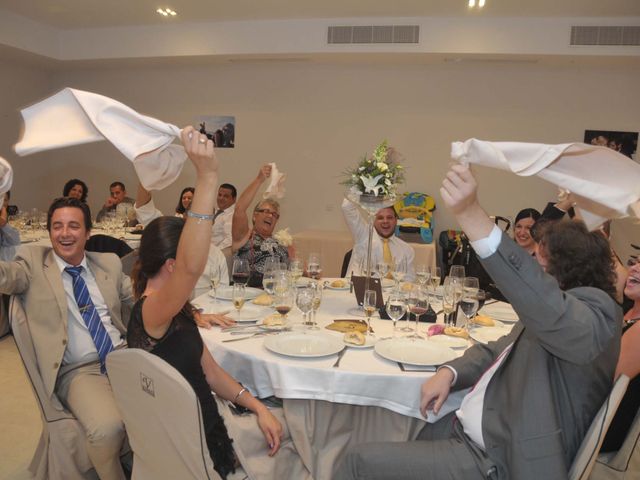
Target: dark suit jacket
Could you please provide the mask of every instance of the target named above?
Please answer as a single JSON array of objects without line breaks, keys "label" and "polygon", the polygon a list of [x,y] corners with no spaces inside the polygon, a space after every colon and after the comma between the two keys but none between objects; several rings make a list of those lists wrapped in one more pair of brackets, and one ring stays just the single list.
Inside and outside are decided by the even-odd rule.
[{"label": "dark suit jacket", "polygon": [[[13,262],[0,262],[0,292],[6,294],[16,294],[20,295],[28,320],[29,327],[35,348],[38,366],[48,395],[52,396],[68,339],[67,332],[68,310],[61,274],[50,247],[29,247],[23,249]],[[120,260],[115,254],[86,252],[87,263],[93,274],[110,313],[113,325],[124,335],[126,330],[122,314],[130,309],[134,303],[130,279],[122,273],[122,266]]]},{"label": "dark suit jacket", "polygon": [[514,342],[513,349],[489,383],[484,402],[482,429],[487,454],[497,465],[499,478],[520,480],[561,479],[565,478],[579,446],[593,418],[612,388],[614,371],[619,353],[622,312],[611,297],[599,289],[585,286],[562,292],[555,279],[545,273],[534,259],[504,234],[498,251],[483,261],[484,266],[519,315],[520,320],[509,335],[487,345],[476,345],[450,364],[458,373],[455,389],[471,387],[507,345]]}]

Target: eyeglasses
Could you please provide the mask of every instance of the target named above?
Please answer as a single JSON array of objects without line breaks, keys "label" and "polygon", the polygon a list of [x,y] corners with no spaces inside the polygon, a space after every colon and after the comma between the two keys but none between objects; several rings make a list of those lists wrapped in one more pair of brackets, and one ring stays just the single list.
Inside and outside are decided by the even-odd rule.
[{"label": "eyeglasses", "polygon": [[274,218],[278,220],[280,216],[279,213],[268,209],[257,209],[256,211],[260,213],[262,213],[266,215],[270,215]]}]

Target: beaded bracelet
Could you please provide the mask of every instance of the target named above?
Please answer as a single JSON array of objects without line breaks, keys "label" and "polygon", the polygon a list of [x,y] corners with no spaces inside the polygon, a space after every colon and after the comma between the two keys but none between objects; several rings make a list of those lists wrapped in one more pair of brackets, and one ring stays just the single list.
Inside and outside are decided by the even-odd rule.
[{"label": "beaded bracelet", "polygon": [[236,395],[234,398],[233,403],[237,403],[236,402],[243,393],[247,391],[246,388],[243,387]]},{"label": "beaded bracelet", "polygon": [[210,215],[197,213],[190,210],[187,210],[186,215],[189,217],[198,219],[197,224],[199,224],[204,220],[209,221],[213,221],[215,217],[214,213]]}]

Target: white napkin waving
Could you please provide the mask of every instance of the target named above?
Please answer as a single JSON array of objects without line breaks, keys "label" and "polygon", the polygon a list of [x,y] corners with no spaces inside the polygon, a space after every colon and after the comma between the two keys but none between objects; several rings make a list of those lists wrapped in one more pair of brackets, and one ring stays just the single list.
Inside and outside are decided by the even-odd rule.
[{"label": "white napkin waving", "polygon": [[186,157],[183,147],[178,145],[171,145],[175,138],[180,136],[180,128],[138,113],[127,106],[110,98],[89,92],[66,88],[56,94],[21,111],[25,124],[24,132],[21,139],[15,146],[15,152],[22,156],[37,152],[68,146],[107,140],[123,153],[133,163],[142,184],[148,191],[161,189],[172,183],[180,173]]},{"label": "white napkin waving", "polygon": [[270,178],[270,183],[267,189],[263,194],[263,198],[273,198],[280,199],[284,197],[285,192],[284,183],[286,179],[286,174],[280,172],[274,162],[270,163],[272,168]]},{"label": "white napkin waving", "polygon": [[620,218],[631,216],[640,217],[640,164],[612,149],[579,143],[570,143],[557,145],[511,142],[492,142],[472,139],[462,142],[452,142],[451,158],[464,163],[472,163],[510,171],[521,176],[536,175],[572,193],[578,209],[590,230],[595,229],[608,219]]},{"label": "white napkin waving", "polygon": [[4,201],[4,194],[10,190],[12,185],[13,179],[13,171],[11,165],[4,158],[0,157],[0,208],[2,208]]}]

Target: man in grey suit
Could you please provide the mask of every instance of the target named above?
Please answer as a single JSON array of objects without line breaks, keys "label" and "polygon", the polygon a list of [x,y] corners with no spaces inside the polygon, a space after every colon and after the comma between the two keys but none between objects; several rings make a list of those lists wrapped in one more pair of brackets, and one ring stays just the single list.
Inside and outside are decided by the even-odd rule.
[{"label": "man in grey suit", "polygon": [[471,388],[456,411],[425,427],[415,442],[364,444],[350,452],[336,475],[336,479],[408,479],[479,478],[528,480],[565,478],[579,446],[594,416],[610,392],[619,351],[622,312],[614,301],[614,271],[608,244],[598,233],[589,233],[581,222],[564,222],[551,225],[544,231],[539,252],[540,265],[496,227],[479,205],[476,195],[477,186],[468,166],[454,165],[443,182],[442,197],[471,241],[484,266],[519,315],[520,320],[509,335],[487,345],[476,344],[461,357],[440,368],[422,387],[421,410],[426,417],[428,409],[437,414],[451,391]]},{"label": "man in grey suit", "polygon": [[91,219],[87,205],[74,198],[55,199],[49,209],[47,226],[53,248],[43,247],[23,248],[13,262],[0,262],[0,293],[19,295],[25,309],[39,367],[47,393],[52,396],[56,395],[81,423],[87,435],[87,452],[101,480],[124,480],[124,474],[119,461],[119,455],[125,436],[124,427],[115,403],[108,378],[104,373],[104,358],[109,351],[124,346],[125,325],[122,320],[122,307],[131,308],[133,301],[131,281],[123,274],[119,258],[115,254],[85,252],[85,244],[90,235]]}]

